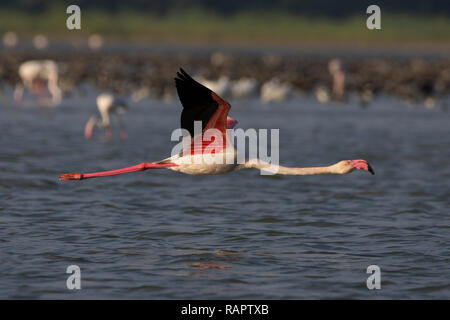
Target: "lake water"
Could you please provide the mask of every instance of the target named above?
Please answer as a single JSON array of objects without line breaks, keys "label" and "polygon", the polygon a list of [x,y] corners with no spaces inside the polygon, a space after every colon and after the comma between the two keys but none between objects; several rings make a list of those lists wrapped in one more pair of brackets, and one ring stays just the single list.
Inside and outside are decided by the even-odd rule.
[{"label": "lake water", "polygon": [[[178,127],[181,107],[177,100],[170,104],[149,100],[132,104],[125,118],[130,138],[124,142],[119,139],[116,125],[112,142],[103,142],[100,131],[90,142],[83,138],[84,123],[96,110],[94,96],[66,98],[57,109],[19,108],[12,105],[6,91],[0,104],[0,298],[29,299],[82,299],[86,298],[117,299],[324,299],[435,298],[450,299],[450,113],[439,109],[409,108],[396,99],[380,98],[364,110],[356,105],[318,105],[310,96],[299,97],[285,104],[263,105],[256,101],[234,101],[230,115],[239,120],[239,128],[280,128],[280,163],[289,166],[307,166],[328,165],[343,159],[368,159],[376,173],[375,177],[362,171],[343,176],[262,176],[255,169],[219,176],[192,176],[165,170],[152,170],[107,178],[64,182],[57,181],[63,172],[89,172],[114,169],[168,157],[175,143],[170,141],[172,130]],[[67,290],[66,267],[77,264],[81,270],[81,290]],[[381,290],[367,290],[368,265],[378,265],[381,270]]]}]

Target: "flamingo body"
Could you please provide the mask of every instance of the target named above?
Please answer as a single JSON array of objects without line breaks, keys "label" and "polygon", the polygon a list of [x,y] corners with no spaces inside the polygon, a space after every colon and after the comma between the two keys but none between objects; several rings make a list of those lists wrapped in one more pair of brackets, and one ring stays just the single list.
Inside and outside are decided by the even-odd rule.
[{"label": "flamingo body", "polygon": [[[236,170],[238,165],[234,163],[230,164],[224,163],[219,165],[215,163],[208,163],[204,160],[202,155],[196,155],[192,156],[187,156],[176,159],[171,159],[171,163],[176,164],[176,166],[171,167],[168,169],[175,171],[188,174],[195,175],[215,175],[228,173]],[[218,157],[225,156],[224,154],[217,154]]]},{"label": "flamingo body", "polygon": [[96,100],[98,110],[100,114],[101,119],[94,115],[88,121],[85,126],[85,135],[86,139],[90,139],[93,135],[93,132],[96,126],[97,127],[105,130],[107,138],[110,139],[112,135],[111,122],[111,115],[116,116],[119,122],[121,129],[121,134],[124,139],[127,137],[127,133],[125,127],[122,117],[128,107],[127,103],[122,99],[116,97],[111,94],[107,93],[103,93],[98,96]]},{"label": "flamingo body", "polygon": [[41,101],[44,101],[45,93],[44,89],[46,86],[51,97],[51,101],[45,101],[44,104],[48,104],[50,106],[56,106],[60,104],[62,96],[62,92],[58,84],[59,72],[57,64],[51,60],[32,60],[22,63],[19,67],[18,73],[22,83],[17,85],[14,94],[16,102],[22,102],[24,91],[26,89],[39,96]]}]

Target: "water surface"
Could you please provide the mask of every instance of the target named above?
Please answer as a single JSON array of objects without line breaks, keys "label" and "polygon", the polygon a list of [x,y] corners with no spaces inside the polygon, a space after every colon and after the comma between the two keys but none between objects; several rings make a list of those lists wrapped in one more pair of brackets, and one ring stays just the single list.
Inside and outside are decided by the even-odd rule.
[{"label": "water surface", "polygon": [[[93,96],[67,98],[58,109],[16,108],[4,96],[0,102],[0,297],[19,299],[79,299],[83,298],[144,299],[237,299],[396,298],[450,298],[450,218],[450,165],[450,114],[444,111],[406,108],[399,100],[380,98],[365,110],[353,105],[318,105],[311,97],[299,97],[283,105],[263,105],[256,101],[235,101],[230,115],[238,119],[240,128],[280,128],[280,163],[289,166],[307,166],[328,165],[343,159],[368,159],[375,169],[376,176],[361,171],[344,176],[261,176],[258,171],[242,171],[220,176],[190,176],[166,170],[153,170],[107,178],[73,182],[58,182],[59,174],[65,172],[88,172],[114,169],[167,157],[175,143],[170,141],[170,134],[179,124],[180,106],[177,100],[169,104],[148,100],[132,105],[126,117],[130,139],[121,142],[116,129],[113,141],[105,143],[99,134],[91,142],[83,138],[83,126],[92,113],[96,112]],[[82,275],[82,290],[69,291],[66,287],[66,267],[73,264],[79,265]],[[368,290],[366,268],[371,264],[379,265],[382,275],[382,290]]]}]

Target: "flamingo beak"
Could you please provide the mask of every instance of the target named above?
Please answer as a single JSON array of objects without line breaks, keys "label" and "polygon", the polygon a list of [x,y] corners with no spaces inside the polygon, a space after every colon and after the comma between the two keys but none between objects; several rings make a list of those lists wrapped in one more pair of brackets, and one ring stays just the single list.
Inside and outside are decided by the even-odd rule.
[{"label": "flamingo beak", "polygon": [[367,161],[362,159],[357,159],[359,160],[350,160],[350,165],[357,170],[363,169],[369,172],[373,175],[375,174],[375,173],[373,169]]}]

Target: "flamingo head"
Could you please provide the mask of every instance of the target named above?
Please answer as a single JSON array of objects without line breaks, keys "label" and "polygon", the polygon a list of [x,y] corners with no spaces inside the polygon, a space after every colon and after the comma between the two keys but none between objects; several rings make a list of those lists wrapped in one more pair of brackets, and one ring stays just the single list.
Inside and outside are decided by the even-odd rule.
[{"label": "flamingo head", "polygon": [[237,120],[228,116],[227,119],[227,129],[233,129],[238,122]]},{"label": "flamingo head", "polygon": [[355,160],[343,160],[334,165],[336,173],[341,174],[346,174],[351,172],[355,170],[365,170],[369,172],[373,175],[375,174],[375,173],[373,169],[367,161],[362,159],[359,159]]}]

